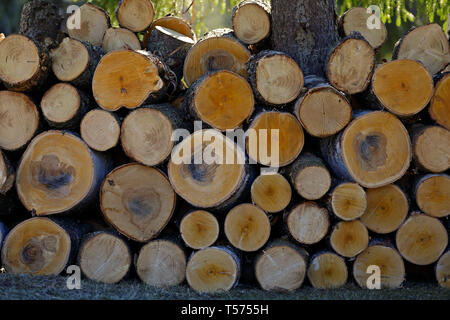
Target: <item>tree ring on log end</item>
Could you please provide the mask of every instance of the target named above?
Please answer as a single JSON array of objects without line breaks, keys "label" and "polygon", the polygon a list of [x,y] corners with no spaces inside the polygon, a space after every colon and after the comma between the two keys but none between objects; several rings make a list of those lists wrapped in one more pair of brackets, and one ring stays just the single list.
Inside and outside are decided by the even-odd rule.
[{"label": "tree ring on log end", "polygon": [[217,218],[209,212],[201,210],[197,210],[190,213],[185,216],[181,221],[180,226],[180,230],[181,236],[184,241],[188,247],[195,249],[202,249],[213,245],[216,241],[219,235],[220,227]]},{"label": "tree ring on log end", "polygon": [[69,82],[78,78],[89,66],[90,58],[88,50],[82,42],[66,37],[58,47],[51,52],[52,62],[52,69],[55,75],[60,81]]}]

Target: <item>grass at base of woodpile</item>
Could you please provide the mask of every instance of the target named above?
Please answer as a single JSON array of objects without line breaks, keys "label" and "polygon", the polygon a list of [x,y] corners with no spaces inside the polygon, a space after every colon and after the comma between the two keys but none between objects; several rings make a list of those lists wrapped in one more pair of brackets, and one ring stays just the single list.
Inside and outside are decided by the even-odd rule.
[{"label": "grass at base of woodpile", "polygon": [[407,283],[403,288],[394,290],[364,290],[351,283],[342,288],[334,290],[318,290],[306,285],[294,292],[279,293],[275,292],[267,292],[248,286],[241,285],[229,292],[212,295],[197,294],[186,285],[164,289],[151,287],[137,280],[126,280],[114,285],[98,283],[83,279],[81,290],[69,290],[66,286],[66,278],[62,276],[40,277],[0,274],[0,300],[47,300],[52,299],[75,300],[159,300],[205,300],[212,299],[239,300],[243,299],[280,300],[375,300],[383,299],[392,300],[450,300],[450,290],[438,287],[436,283]]}]

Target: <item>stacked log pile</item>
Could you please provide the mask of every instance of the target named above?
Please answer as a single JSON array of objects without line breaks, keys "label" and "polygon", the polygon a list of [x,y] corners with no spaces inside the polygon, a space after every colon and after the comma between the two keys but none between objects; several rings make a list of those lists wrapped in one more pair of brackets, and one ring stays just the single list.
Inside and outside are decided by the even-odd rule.
[{"label": "stacked log pile", "polygon": [[[439,25],[432,24],[414,28],[397,43],[392,61],[376,65],[375,53],[387,38],[386,28],[369,30],[363,26],[368,16],[365,8],[353,8],[342,16],[339,23],[340,39],[326,57],[326,70],[318,75],[302,69],[295,58],[271,43],[271,7],[263,0],[244,0],[233,10],[232,29],[216,29],[198,39],[189,24],[172,14],[156,20],[153,4],[148,0],[119,0],[116,13],[120,28],[113,28],[105,10],[89,3],[80,7],[80,28],[72,28],[73,16],[65,16],[50,2],[34,0],[23,6],[20,33],[0,38],[0,216],[1,261],[6,272],[39,275],[61,274],[69,264],[78,264],[86,279],[114,284],[135,273],[144,282],[156,287],[180,285],[185,282],[198,292],[228,291],[240,282],[251,282],[265,290],[296,290],[306,283],[316,288],[338,288],[353,280],[366,289],[374,266],[380,269],[382,288],[400,288],[409,278],[408,268],[416,265],[433,272],[437,284],[450,288],[450,256],[448,250],[450,203],[450,56],[448,40]],[[241,141],[238,133],[244,129],[248,133]]]}]

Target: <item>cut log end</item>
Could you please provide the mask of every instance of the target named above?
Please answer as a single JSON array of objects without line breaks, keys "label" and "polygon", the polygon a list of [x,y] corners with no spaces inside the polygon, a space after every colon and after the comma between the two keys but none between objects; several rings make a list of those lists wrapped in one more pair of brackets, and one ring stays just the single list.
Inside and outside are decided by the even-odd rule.
[{"label": "cut log end", "polygon": [[436,85],[435,89],[435,93],[431,101],[429,109],[429,113],[432,119],[450,131],[450,73],[444,76]]},{"label": "cut log end", "polygon": [[[329,229],[330,224],[328,211],[326,209],[319,206],[313,202],[305,202],[296,207],[288,214],[286,222],[287,228],[292,237],[301,244],[314,244],[322,240],[326,235]],[[314,225],[314,229],[310,227]]]},{"label": "cut log end", "polygon": [[271,19],[270,15],[266,8],[257,1],[247,1],[247,3],[237,6],[234,10],[232,18],[233,29],[236,35],[240,40],[249,45],[258,43],[265,39],[269,36],[271,24],[270,18]]},{"label": "cut log end", "polygon": [[419,181],[415,191],[416,202],[419,207],[424,213],[437,218],[442,218],[450,215],[450,176],[443,174],[437,175],[428,175]]},{"label": "cut log end", "polygon": [[281,174],[277,174],[260,175],[253,183],[251,189],[251,195],[253,203],[260,207],[265,211],[271,213],[276,213],[285,209],[291,201],[292,191],[290,184]]},{"label": "cut log end", "polygon": [[143,47],[147,47],[150,35],[155,27],[160,26],[167,29],[172,30],[187,37],[188,37],[194,41],[196,41],[196,36],[190,24],[181,18],[173,15],[169,15],[160,18],[154,21],[147,31],[144,36],[143,43]]},{"label": "cut log end", "polygon": [[294,182],[294,186],[297,191],[299,195],[308,200],[317,200],[323,197],[327,193],[330,188],[331,184],[331,176],[329,172],[325,167],[319,166],[309,166],[299,171],[295,178]]},{"label": "cut log end", "polygon": [[329,252],[319,254],[312,259],[308,269],[308,278],[311,284],[314,288],[325,289],[334,289],[339,288],[346,284],[348,276],[348,272],[345,260],[341,257],[333,253]]},{"label": "cut log end", "polygon": [[450,131],[438,126],[429,126],[420,131],[413,139],[413,157],[420,166],[428,171],[436,173],[443,172],[450,168]]},{"label": "cut log end", "polygon": [[80,132],[83,139],[92,149],[103,152],[109,150],[117,145],[120,137],[120,125],[116,117],[112,114],[104,110],[97,109],[89,112],[82,119],[80,126]]},{"label": "cut log end", "polygon": [[80,41],[69,38],[65,38],[58,47],[51,52],[52,62],[52,68],[55,75],[60,81],[69,82],[78,78],[89,66],[90,59],[88,50]]},{"label": "cut log end", "polygon": [[446,253],[442,255],[437,264],[435,274],[436,272],[436,279],[440,286],[450,289],[450,251],[447,251]]},{"label": "cut log end", "polygon": [[102,47],[105,52],[109,52],[119,50],[141,50],[141,45],[139,40],[135,34],[128,29],[120,28],[111,28],[107,30],[103,39]]},{"label": "cut log end", "polygon": [[331,234],[330,238],[330,242],[333,249],[340,255],[344,257],[350,258],[354,257],[363,251],[368,247],[369,240],[369,236],[367,228],[358,220],[353,221],[347,221],[339,222],[334,228]]},{"label": "cut log end", "polygon": [[154,18],[155,14],[155,10],[152,2],[147,0],[121,0],[118,5],[116,12],[117,18],[120,26],[130,30],[134,32],[140,32],[146,30],[151,24]]},{"label": "cut log end", "polygon": [[50,88],[44,95],[41,102],[41,109],[44,116],[48,122],[58,125],[62,125],[69,122],[76,116],[82,106],[81,98],[76,88],[67,83],[59,83]]},{"label": "cut log end", "polygon": [[218,238],[220,230],[217,218],[209,212],[201,210],[197,210],[189,213],[181,220],[180,229],[181,236],[186,245],[191,248],[196,250],[205,248],[213,245]]},{"label": "cut log end", "polygon": [[[15,180],[15,172],[9,161],[6,157],[4,153],[0,150],[0,196],[4,195],[13,187]],[[0,241],[2,239],[4,237],[0,237]],[[1,245],[1,241],[0,242],[0,246]]]},{"label": "cut log end", "polygon": [[363,215],[367,207],[367,198],[366,193],[362,187],[355,183],[343,183],[338,186],[334,189],[332,193],[331,204],[332,209],[336,216],[345,221],[349,221],[357,219]]},{"label": "cut log end", "polygon": [[[84,41],[96,46],[101,46],[105,32],[110,28],[109,16],[103,9],[90,3],[86,3],[80,7],[80,11],[75,13],[67,19],[66,26],[70,37],[77,40]],[[79,26],[76,23],[79,16],[80,21]]]}]

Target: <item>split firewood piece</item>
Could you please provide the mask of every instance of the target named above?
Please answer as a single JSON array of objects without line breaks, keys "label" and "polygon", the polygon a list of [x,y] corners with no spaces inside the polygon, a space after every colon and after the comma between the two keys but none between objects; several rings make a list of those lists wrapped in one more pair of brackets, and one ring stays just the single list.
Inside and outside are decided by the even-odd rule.
[{"label": "split firewood piece", "polygon": [[395,182],[403,176],[409,167],[411,159],[411,144],[408,132],[400,120],[390,113],[381,111],[361,113],[347,126],[345,130],[335,136],[321,140],[322,155],[337,176],[346,180],[352,180],[367,188],[377,188]]},{"label": "split firewood piece", "polygon": [[253,252],[257,251],[265,245],[269,238],[271,230],[271,226],[269,218],[263,210],[256,206],[251,204],[240,204],[232,209],[226,216],[224,226],[225,235],[231,244],[238,249],[245,252]]},{"label": "split firewood piece", "polygon": [[[340,17],[339,24],[339,30],[342,36],[347,37],[353,32],[359,32],[370,44],[375,49],[379,48],[386,42],[388,35],[387,28],[380,18],[373,14],[373,12],[361,7],[354,7],[347,11]],[[373,28],[368,28],[369,23]]]},{"label": "split firewood piece", "polygon": [[351,221],[359,218],[363,215],[366,210],[367,206],[367,197],[366,192],[361,186],[356,183],[341,183],[335,187],[331,193],[330,205],[335,215],[339,218],[345,221]]},{"label": "split firewood piece", "polygon": [[437,282],[438,280],[439,285],[445,288],[450,288],[450,251],[447,251],[446,253],[442,255],[438,262],[437,262],[435,271]]},{"label": "split firewood piece", "polygon": [[95,46],[101,46],[106,32],[110,27],[110,23],[109,14],[101,8],[91,3],[85,3],[72,15],[67,20],[66,26],[70,37],[77,40],[87,42]]},{"label": "split firewood piece", "polygon": [[343,40],[338,46],[334,48],[329,56],[326,71],[328,80],[335,88],[348,94],[354,94],[365,91],[369,85],[375,65],[375,52],[371,45],[358,33],[354,33]]},{"label": "split firewood piece", "polygon": [[109,52],[117,50],[141,50],[141,44],[138,38],[134,33],[127,29],[123,28],[109,28],[106,32],[102,43],[102,47],[105,52]]},{"label": "split firewood piece", "polygon": [[352,221],[341,221],[334,227],[330,237],[330,242],[332,247],[335,252],[344,257],[350,258],[354,257],[363,251],[368,247],[369,241],[369,236],[368,231],[364,224],[358,220]]},{"label": "split firewood piece", "polygon": [[327,193],[330,188],[332,179],[329,171],[321,159],[310,153],[306,153],[300,155],[294,163],[285,170],[292,184],[299,195],[308,200],[317,200],[323,197]]},{"label": "split firewood piece", "polygon": [[346,284],[348,277],[348,273],[347,266],[344,259],[335,253],[325,251],[327,252],[321,252],[313,256],[310,262],[307,274],[309,281],[314,288],[323,289],[334,289],[339,288]]},{"label": "split firewood piece", "polygon": [[233,8],[232,15],[232,21],[233,29],[237,38],[238,38],[243,42],[250,45],[258,44],[269,37],[271,29],[271,10],[270,3],[265,0],[243,0]]},{"label": "split firewood piece", "polygon": [[252,86],[256,99],[262,103],[271,106],[277,106],[284,105],[293,101],[299,96],[304,84],[304,78],[302,70],[294,60],[286,54],[282,52],[269,50],[264,50],[250,58],[247,63],[247,70],[249,81]]},{"label": "split firewood piece", "polygon": [[22,35],[12,34],[0,42],[0,80],[2,80],[6,88],[11,90],[20,92],[29,91],[35,88],[39,88],[46,82],[50,69],[51,61],[49,53],[45,48],[38,43]]},{"label": "split firewood piece", "polygon": [[256,258],[254,266],[256,280],[263,290],[274,291],[294,291],[301,287],[305,278],[308,260],[308,253],[302,248],[292,243],[285,240],[275,240],[270,243],[260,252]]},{"label": "split firewood piece", "polygon": [[[296,207],[285,216],[285,222],[287,229],[292,237],[301,244],[314,244],[322,240],[326,235],[329,229],[330,224],[328,211],[313,202],[304,202]],[[314,229],[310,227],[314,225]]]},{"label": "split firewood piece", "polygon": [[205,248],[213,245],[217,240],[219,236],[220,228],[217,218],[212,214],[203,210],[196,210],[190,212],[183,217],[180,223],[180,233],[183,240],[188,247],[196,250]]},{"label": "split firewood piece", "polygon": [[280,167],[289,165],[298,157],[304,146],[304,133],[301,125],[297,118],[290,113],[271,111],[269,112],[262,112],[255,116],[249,127],[246,146],[249,157],[253,160],[259,163],[267,166]]},{"label": "split firewood piece", "polygon": [[407,220],[396,233],[396,245],[401,255],[410,262],[417,265],[428,265],[436,262],[445,250],[448,244],[448,232],[440,220],[414,211]]},{"label": "split firewood piece", "polygon": [[200,293],[210,293],[228,291],[232,289],[239,281],[241,270],[241,263],[239,258],[234,251],[227,247],[209,247],[196,252],[190,257],[186,270],[186,278],[188,283],[193,290]]},{"label": "split firewood piece", "polygon": [[220,70],[228,70],[239,74],[244,77],[247,77],[246,64],[251,55],[249,49],[235,37],[232,29],[217,29],[208,33],[193,46],[187,55],[184,66],[184,79],[188,87],[196,80],[208,72]]},{"label": "split firewood piece", "polygon": [[87,143],[90,148],[101,152],[109,150],[117,146],[120,136],[121,126],[118,117],[113,113],[100,109],[96,109],[88,112],[83,118],[80,125],[80,131],[82,139]]},{"label": "split firewood piece", "polygon": [[448,130],[450,130],[450,72],[443,74],[441,79],[437,82],[435,88],[435,92],[430,104],[429,111],[430,117],[438,124],[443,126]]},{"label": "split firewood piece", "polygon": [[155,20],[148,29],[145,34],[143,40],[143,47],[147,47],[149,38],[151,34],[155,27],[159,26],[167,29],[172,30],[189,38],[196,42],[196,37],[195,33],[190,24],[183,19],[179,17],[170,14]]},{"label": "split firewood piece", "polygon": [[13,167],[8,159],[5,155],[0,148],[0,195],[4,195],[9,191],[10,191],[14,184],[15,180],[15,171]]},{"label": "split firewood piece", "polygon": [[155,14],[155,10],[152,1],[148,0],[120,0],[117,6],[116,11],[116,16],[120,26],[124,28],[128,29],[134,32],[140,32],[146,30],[151,24],[154,18]]},{"label": "split firewood piece", "polygon": [[0,148],[9,151],[14,151],[22,148],[30,141],[37,132],[39,127],[39,113],[35,104],[31,101],[29,97],[24,94],[10,91],[0,91],[0,114],[2,115],[0,118]]},{"label": "split firewood piece", "polygon": [[201,77],[190,86],[186,94],[184,101],[185,110],[195,119],[199,119],[214,128],[224,131],[228,129],[235,129],[242,125],[244,121],[248,120],[253,112],[255,103],[251,87],[246,79],[235,73],[227,70],[215,71],[217,72],[208,73]]},{"label": "split firewood piece", "polygon": [[[104,109],[110,111],[115,111],[123,107],[130,109],[134,109],[142,105],[144,102],[153,103],[168,99],[172,93],[171,90],[177,89],[177,81],[176,77],[170,69],[157,57],[148,52],[144,51],[119,50],[110,52],[103,57],[99,63],[95,72],[92,82],[92,88],[94,97],[98,105]],[[134,73],[129,71],[134,69]]]},{"label": "split firewood piece", "polygon": [[65,38],[56,49],[51,51],[52,63],[52,69],[57,79],[63,82],[70,82],[76,86],[90,90],[94,73],[102,57],[105,53],[101,47],[94,46],[86,42],[81,42],[77,40],[69,38]]},{"label": "split firewood piece", "polygon": [[17,171],[16,187],[20,199],[27,210],[38,216],[49,215],[82,209],[98,198],[98,189],[109,168],[108,158],[96,154],[77,136],[67,131],[58,131],[52,130],[41,133],[31,141],[23,155]]},{"label": "split firewood piece", "polygon": [[380,284],[381,288],[391,288],[389,289],[399,288],[405,280],[405,266],[402,258],[396,250],[390,246],[379,244],[375,244],[370,246],[360,254],[357,257],[353,265],[353,276],[360,287],[366,289],[368,284],[369,278],[377,269],[370,269],[371,266],[379,267],[380,273]]},{"label": "split firewood piece", "polygon": [[182,248],[174,241],[163,239],[151,241],[142,247],[136,260],[136,270],[139,277],[143,282],[155,287],[169,287],[179,285],[185,280],[186,272],[186,262],[187,258]]},{"label": "split firewood piece", "polygon": [[438,218],[442,218],[450,215],[450,176],[443,174],[431,174],[418,178],[414,188],[415,199],[418,206],[422,211],[428,215]]},{"label": "split firewood piece", "polygon": [[243,150],[218,131],[209,129],[197,131],[175,146],[168,167],[168,173],[171,183],[178,195],[194,206],[200,208],[212,208],[219,211],[228,209],[236,203],[245,193],[246,189],[250,182],[249,168],[245,163],[245,155]]},{"label": "split firewood piece", "polygon": [[45,119],[50,126],[57,129],[78,129],[82,117],[86,114],[89,109],[89,99],[86,94],[68,83],[58,83],[50,88],[43,96],[40,106]]},{"label": "split firewood piece", "polygon": [[132,159],[148,166],[156,166],[166,161],[170,156],[175,142],[172,138],[175,131],[183,125],[183,120],[182,116],[176,108],[169,104],[156,105],[143,107],[130,112],[123,122],[121,130],[121,142],[124,152]]},{"label": "split firewood piece", "polygon": [[446,37],[441,26],[435,23],[413,28],[404,35],[395,46],[393,54],[393,59],[409,59],[419,61],[429,70],[431,74],[435,74],[445,67],[450,61],[450,51],[448,39]]},{"label": "split firewood piece", "polygon": [[352,116],[352,108],[349,101],[343,93],[334,88],[323,79],[315,76],[307,76],[305,79],[305,86],[308,90],[296,101],[294,108],[294,113],[300,121],[307,132],[311,135],[316,137],[323,138],[333,135],[344,129],[351,120]]},{"label": "split firewood piece", "polygon": [[387,234],[393,232],[399,228],[406,218],[409,210],[408,200],[404,192],[397,186],[392,184],[378,188],[366,190],[367,202],[367,207],[360,220],[369,230],[381,234]]},{"label": "split firewood piece", "polygon": [[91,280],[104,283],[117,283],[123,279],[128,274],[132,260],[130,249],[125,241],[118,236],[110,232],[101,231],[88,234],[83,239],[79,250],[78,259],[78,264],[86,277]]},{"label": "split firewood piece", "polygon": [[292,196],[292,190],[288,181],[280,174],[263,174],[256,178],[251,187],[251,197],[253,203],[268,213],[275,213],[283,211],[287,207],[291,200]]},{"label": "split firewood piece", "polygon": [[103,215],[108,223],[109,223],[121,233],[127,237],[139,242],[146,242],[158,236],[165,227],[171,218],[175,209],[176,199],[176,195],[165,175],[157,169],[137,164],[126,164],[115,169],[107,175],[101,187],[100,194],[100,204]]}]

